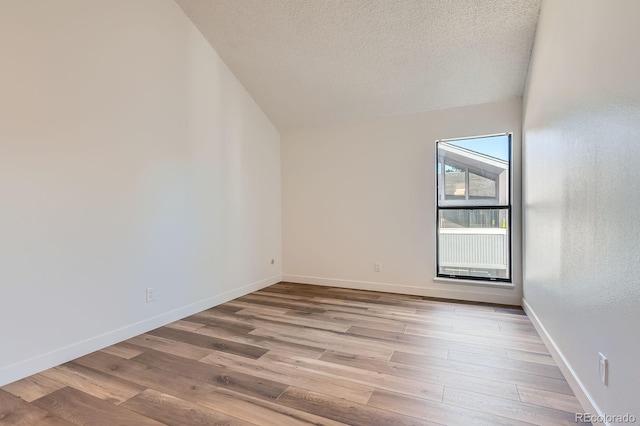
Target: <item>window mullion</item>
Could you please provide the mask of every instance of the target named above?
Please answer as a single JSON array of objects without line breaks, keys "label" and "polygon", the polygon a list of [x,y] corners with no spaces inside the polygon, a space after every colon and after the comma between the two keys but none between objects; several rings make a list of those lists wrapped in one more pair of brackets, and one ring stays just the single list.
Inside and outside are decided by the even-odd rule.
[{"label": "window mullion", "polygon": [[465,169],[465,200],[469,200],[469,169],[467,166]]}]

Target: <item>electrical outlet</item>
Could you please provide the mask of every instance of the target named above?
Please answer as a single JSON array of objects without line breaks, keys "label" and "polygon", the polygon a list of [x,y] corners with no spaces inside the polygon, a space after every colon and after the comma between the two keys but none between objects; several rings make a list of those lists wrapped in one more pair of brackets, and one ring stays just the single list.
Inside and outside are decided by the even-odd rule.
[{"label": "electrical outlet", "polygon": [[608,361],[606,357],[601,353],[599,353],[599,372],[600,378],[603,384],[607,385],[608,383]]},{"label": "electrical outlet", "polygon": [[147,303],[156,301],[155,300],[155,288],[146,288],[146,301]]},{"label": "electrical outlet", "polygon": [[375,272],[382,272],[382,263],[380,262],[375,262]]}]

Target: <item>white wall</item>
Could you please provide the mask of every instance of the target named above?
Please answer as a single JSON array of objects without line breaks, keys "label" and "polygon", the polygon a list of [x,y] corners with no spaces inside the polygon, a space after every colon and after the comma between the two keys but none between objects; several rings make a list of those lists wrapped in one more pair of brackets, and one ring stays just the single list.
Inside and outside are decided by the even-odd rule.
[{"label": "white wall", "polygon": [[[565,360],[596,407],[610,415],[633,413],[640,419],[640,339],[638,335],[640,328],[640,192],[638,188],[640,161],[640,29],[637,23],[640,5],[636,0],[586,1],[553,0],[545,2],[541,13],[530,71],[524,117],[525,213],[524,297],[527,305]],[[598,375],[598,351],[610,360],[608,386],[602,385]],[[579,391],[585,406],[590,403]]]},{"label": "white wall", "polygon": [[[519,168],[521,116],[521,100],[515,99],[510,101],[390,118],[363,124],[302,131],[282,135],[283,221],[283,279],[290,281],[472,300],[517,304],[521,303],[520,234],[519,220],[514,221],[514,288],[501,288],[435,281],[435,140],[514,131],[514,147],[515,168]],[[513,218],[520,218],[519,177],[516,172],[514,183]],[[377,260],[383,263],[383,272],[374,273],[374,264]]]},{"label": "white wall", "polygon": [[[1,385],[279,280],[281,251],[280,144],[279,133],[173,0],[61,0],[55,1],[7,0],[0,4],[0,376]],[[156,287],[157,302],[145,304],[145,287]]]}]

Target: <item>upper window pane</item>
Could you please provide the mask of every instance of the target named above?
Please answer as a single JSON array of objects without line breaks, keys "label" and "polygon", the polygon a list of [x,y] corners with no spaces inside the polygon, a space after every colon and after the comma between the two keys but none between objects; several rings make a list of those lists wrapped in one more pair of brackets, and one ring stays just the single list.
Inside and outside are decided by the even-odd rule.
[{"label": "upper window pane", "polygon": [[472,206],[476,205],[503,206],[509,204],[509,174],[510,138],[506,135],[445,141],[437,142],[438,160],[438,201],[440,206]]}]

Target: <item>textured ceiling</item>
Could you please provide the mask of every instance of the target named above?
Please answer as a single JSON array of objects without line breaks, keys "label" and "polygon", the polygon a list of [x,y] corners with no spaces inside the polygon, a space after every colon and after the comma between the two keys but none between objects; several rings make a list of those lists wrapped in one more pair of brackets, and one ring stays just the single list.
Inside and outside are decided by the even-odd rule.
[{"label": "textured ceiling", "polygon": [[176,0],[190,18],[277,127],[284,132],[309,127],[323,126],[502,100],[522,96],[541,0]]}]

